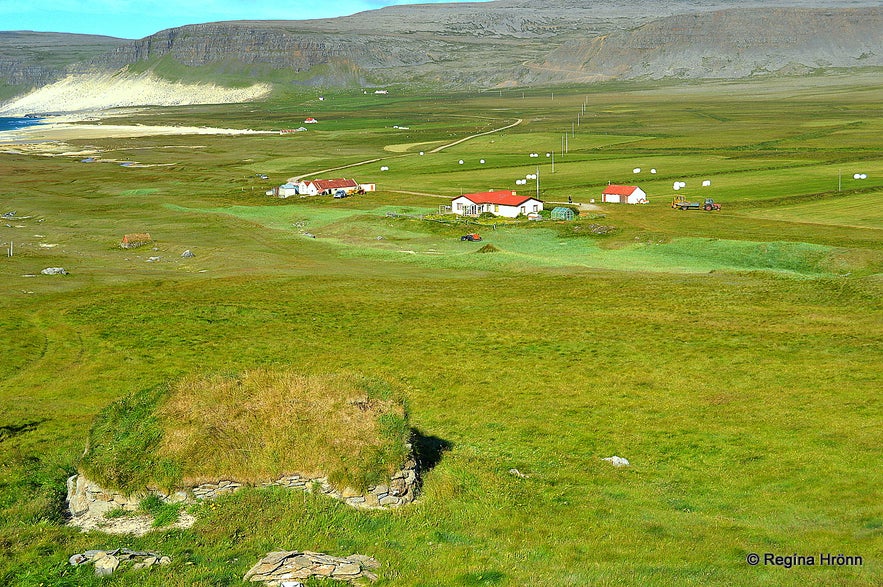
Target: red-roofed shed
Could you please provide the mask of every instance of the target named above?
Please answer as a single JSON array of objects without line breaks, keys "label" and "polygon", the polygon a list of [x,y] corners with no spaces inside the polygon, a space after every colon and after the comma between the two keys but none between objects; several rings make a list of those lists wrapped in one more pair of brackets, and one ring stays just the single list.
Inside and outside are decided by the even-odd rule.
[{"label": "red-roofed shed", "polygon": [[611,203],[626,203],[631,204],[648,203],[646,193],[637,186],[630,186],[613,184],[607,186],[602,193],[601,201]]}]

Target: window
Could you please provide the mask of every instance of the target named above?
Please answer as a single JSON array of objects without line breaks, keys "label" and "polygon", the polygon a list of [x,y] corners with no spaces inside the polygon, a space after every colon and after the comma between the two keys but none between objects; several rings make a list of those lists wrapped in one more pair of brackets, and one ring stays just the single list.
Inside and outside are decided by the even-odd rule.
[{"label": "window", "polygon": [[499,205],[494,205],[494,212],[499,212]]},{"label": "window", "polygon": [[462,202],[458,202],[457,205],[457,210],[462,210],[463,206]]},{"label": "window", "polygon": [[525,214],[526,210],[526,208],[525,206],[521,206],[520,208],[520,212],[521,214]]},{"label": "window", "polygon": [[533,212],[537,212],[538,210],[538,205],[533,205]]}]

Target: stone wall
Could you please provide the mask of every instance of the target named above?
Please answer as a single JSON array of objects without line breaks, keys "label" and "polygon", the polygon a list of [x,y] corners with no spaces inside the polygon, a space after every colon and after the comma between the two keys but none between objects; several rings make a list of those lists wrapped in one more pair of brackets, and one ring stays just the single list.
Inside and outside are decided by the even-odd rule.
[{"label": "stone wall", "polygon": [[[211,499],[232,493],[248,484],[229,479],[180,489],[168,495],[157,488],[149,488],[145,492],[127,495],[105,489],[80,474],[67,479],[67,503],[75,524],[80,519],[104,520],[106,512],[121,508],[128,511],[136,511],[140,501],[149,494],[157,495],[164,501],[171,503],[191,503],[197,500]],[[370,487],[365,491],[358,491],[348,487],[337,488],[330,484],[325,476],[297,474],[284,475],[273,481],[261,483],[263,487],[278,486],[310,492],[317,492],[342,501],[351,506],[360,509],[387,509],[399,507],[415,500],[419,488],[417,464],[412,456],[400,470],[393,475],[388,483]]]}]

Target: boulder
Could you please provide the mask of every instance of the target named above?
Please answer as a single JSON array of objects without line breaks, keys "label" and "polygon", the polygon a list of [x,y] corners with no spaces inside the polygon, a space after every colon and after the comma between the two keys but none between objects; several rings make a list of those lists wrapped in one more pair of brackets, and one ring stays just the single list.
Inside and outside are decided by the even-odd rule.
[{"label": "boulder", "polygon": [[113,555],[107,555],[100,558],[96,559],[94,564],[95,570],[95,575],[101,577],[109,576],[113,574],[119,566],[119,561],[117,557]]}]

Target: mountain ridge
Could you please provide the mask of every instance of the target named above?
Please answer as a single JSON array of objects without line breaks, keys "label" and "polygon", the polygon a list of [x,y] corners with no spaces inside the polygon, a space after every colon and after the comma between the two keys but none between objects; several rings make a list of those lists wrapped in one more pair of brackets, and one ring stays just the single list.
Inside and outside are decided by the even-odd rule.
[{"label": "mountain ridge", "polygon": [[[0,85],[40,87],[74,74],[128,70],[138,73],[149,71],[170,79],[213,82],[218,75],[239,84],[272,79],[277,83],[311,86],[364,87],[409,84],[446,88],[468,87],[485,88],[643,78],[736,78],[775,73],[804,73],[825,68],[883,66],[883,40],[873,27],[883,28],[883,8],[879,4],[852,0],[829,1],[785,0],[773,9],[756,0],[661,0],[654,2],[551,0],[497,0],[485,3],[398,5],[331,19],[283,21],[228,21],[175,27],[135,40],[81,36],[68,43],[82,47],[77,59],[57,59],[50,67],[10,58],[9,33],[0,33]],[[795,41],[776,45],[782,38]]]}]

